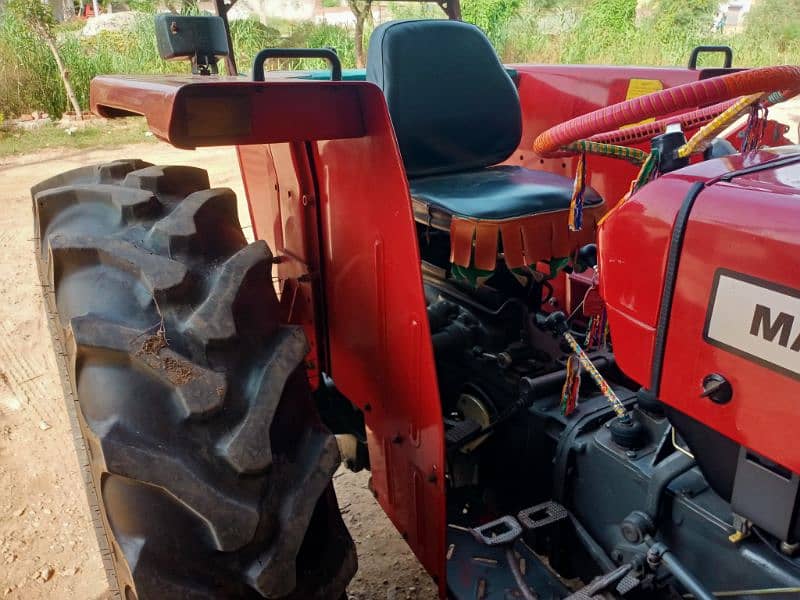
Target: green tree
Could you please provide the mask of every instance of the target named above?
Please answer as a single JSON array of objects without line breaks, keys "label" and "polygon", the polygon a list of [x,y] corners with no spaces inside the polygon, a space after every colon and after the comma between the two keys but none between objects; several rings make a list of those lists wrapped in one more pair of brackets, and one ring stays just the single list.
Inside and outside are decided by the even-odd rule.
[{"label": "green tree", "polygon": [[18,19],[35,34],[35,36],[47,45],[55,61],[68,99],[78,119],[82,119],[82,112],[76,95],[70,82],[69,75],[58,49],[55,33],[56,20],[51,7],[48,3],[41,0],[8,0],[6,9]]},{"label": "green tree", "polygon": [[461,5],[463,20],[474,24],[482,29],[492,40],[496,40],[505,25],[517,13],[522,0],[462,0]]},{"label": "green tree", "polygon": [[655,12],[655,27],[662,39],[680,36],[688,37],[695,33],[709,31],[718,9],[718,2],[714,0],[660,0]]},{"label": "green tree", "polygon": [[602,56],[609,51],[618,52],[631,42],[636,28],[635,24],[637,0],[592,0],[583,12],[577,25],[567,36],[563,42],[560,60],[567,63],[588,63],[597,62],[597,57]]},{"label": "green tree", "polygon": [[372,19],[372,13],[371,9],[373,0],[347,0],[347,4],[354,15],[356,19],[354,35],[355,39],[355,45],[356,67],[363,68],[366,64],[363,40],[364,30],[364,26],[367,21]]}]

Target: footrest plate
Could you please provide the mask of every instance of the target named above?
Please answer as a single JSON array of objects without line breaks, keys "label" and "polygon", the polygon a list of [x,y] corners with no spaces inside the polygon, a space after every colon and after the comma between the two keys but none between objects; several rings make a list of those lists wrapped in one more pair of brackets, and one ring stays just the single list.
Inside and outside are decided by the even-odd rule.
[{"label": "footrest plate", "polygon": [[479,542],[488,546],[493,546],[509,544],[517,539],[522,533],[522,528],[518,522],[511,516],[504,516],[500,518],[482,525],[471,530],[473,537]]},{"label": "footrest plate", "polygon": [[568,517],[568,513],[562,505],[552,501],[548,501],[520,511],[517,516],[518,520],[526,530],[534,530],[544,527]]}]

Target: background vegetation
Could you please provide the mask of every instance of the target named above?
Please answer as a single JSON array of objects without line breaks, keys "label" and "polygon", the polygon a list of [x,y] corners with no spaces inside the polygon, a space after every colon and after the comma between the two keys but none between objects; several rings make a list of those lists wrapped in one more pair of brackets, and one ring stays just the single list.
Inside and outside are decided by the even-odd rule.
[{"label": "background vegetation", "polygon": [[[800,55],[800,0],[760,0],[747,16],[742,31],[725,35],[715,28],[716,0],[641,0],[637,16],[637,0],[462,0],[464,18],[484,28],[505,62],[555,62],[666,65],[684,65],[694,45],[722,43],[733,47],[735,64],[752,66],[798,62]],[[186,64],[162,62],[156,51],[152,15],[142,14],[127,32],[104,32],[92,37],[80,36],[81,21],[74,21],[59,25],[55,32],[57,44],[81,106],[88,107],[89,81],[99,73],[165,73],[186,71]],[[8,117],[37,109],[58,117],[69,106],[53,55],[30,28],[7,11],[0,15],[0,112]],[[346,68],[356,65],[353,32],[347,28],[328,24],[274,22],[268,27],[254,20],[232,22],[232,31],[238,64],[245,69],[258,49],[269,46],[298,47],[336,47]],[[391,6],[394,17],[442,17],[437,5],[397,4]],[[132,1],[138,9],[153,10],[150,0]],[[299,66],[285,63],[283,68]]]}]

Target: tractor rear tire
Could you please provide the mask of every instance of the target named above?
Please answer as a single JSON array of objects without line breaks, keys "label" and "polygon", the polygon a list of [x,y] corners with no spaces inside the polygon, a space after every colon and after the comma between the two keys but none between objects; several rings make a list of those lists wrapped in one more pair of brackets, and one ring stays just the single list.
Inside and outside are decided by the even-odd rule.
[{"label": "tractor rear tire", "polygon": [[319,419],[302,365],[308,347],[302,329],[282,324],[272,278],[272,255],[263,240],[247,245],[238,221],[235,196],[230,189],[210,189],[206,171],[188,167],[157,167],[138,160],[124,160],[78,169],[48,179],[32,189],[37,260],[49,323],[97,536],[114,597],[129,600],[188,598],[341,598],[356,569],[355,548],[339,512],[331,480],[340,460],[335,438]]}]

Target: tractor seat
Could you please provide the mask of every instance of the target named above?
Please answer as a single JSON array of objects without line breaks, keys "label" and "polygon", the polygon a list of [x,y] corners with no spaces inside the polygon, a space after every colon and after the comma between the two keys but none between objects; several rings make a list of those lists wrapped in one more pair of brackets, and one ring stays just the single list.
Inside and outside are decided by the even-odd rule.
[{"label": "tractor seat", "polygon": [[370,41],[366,77],[383,90],[407,175],[416,219],[433,227],[450,231],[451,262],[461,266],[494,271],[500,242],[507,267],[512,268],[532,265],[541,260],[566,256],[579,246],[594,240],[596,223],[605,209],[601,198],[594,190],[587,189],[584,198],[584,228],[579,232],[569,232],[568,221],[573,182],[560,175],[503,164],[519,146],[522,134],[522,115],[517,89],[484,33],[472,24],[444,20],[391,21],[376,28]]},{"label": "tractor seat", "polygon": [[[573,181],[563,176],[543,171],[537,171],[510,165],[499,165],[478,170],[416,178],[409,181],[415,218],[441,229],[449,229],[452,216],[485,220],[500,221],[548,212],[568,210],[573,190]],[[584,197],[584,204],[589,207],[602,203],[600,196],[592,188],[587,188]]]}]

